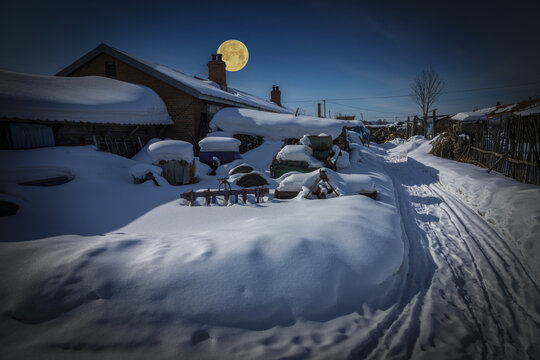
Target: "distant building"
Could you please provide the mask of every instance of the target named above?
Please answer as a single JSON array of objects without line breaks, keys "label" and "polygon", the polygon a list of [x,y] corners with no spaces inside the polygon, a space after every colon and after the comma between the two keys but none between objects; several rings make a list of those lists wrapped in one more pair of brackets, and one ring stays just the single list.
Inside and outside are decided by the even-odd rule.
[{"label": "distant building", "polygon": [[336,119],[341,120],[355,120],[355,115],[340,115],[336,116]]},{"label": "distant building", "polygon": [[502,119],[509,117],[513,115],[527,115],[533,113],[540,113],[540,98],[530,98],[530,99],[514,103],[509,104],[497,105],[492,107],[474,110],[477,112],[484,113],[490,121],[494,121]]},{"label": "distant building", "polygon": [[219,54],[212,55],[212,59],[207,64],[209,75],[207,80],[185,74],[175,69],[133,56],[104,44],[101,44],[59,72],[56,76],[84,76],[97,75],[143,85],[152,89],[162,98],[174,123],[166,129],[163,136],[181,140],[189,141],[195,144],[207,134],[209,121],[216,112],[225,107],[237,107],[281,113],[289,113],[293,112],[281,105],[281,92],[278,86],[273,85],[271,93],[271,102],[245,92],[229,87],[226,81],[226,65]]}]

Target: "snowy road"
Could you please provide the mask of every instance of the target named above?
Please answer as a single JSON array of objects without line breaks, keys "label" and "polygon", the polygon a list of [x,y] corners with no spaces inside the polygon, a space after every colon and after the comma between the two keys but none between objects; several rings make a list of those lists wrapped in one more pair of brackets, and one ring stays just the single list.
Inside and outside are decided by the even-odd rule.
[{"label": "snowy road", "polygon": [[[238,204],[227,206],[179,206],[177,187],[130,184],[127,174],[134,161],[84,148],[52,148],[4,154],[4,161],[31,166],[47,164],[51,169],[68,168],[78,178],[62,186],[26,188],[7,182],[0,184],[11,198],[20,199],[21,211],[16,217],[0,219],[4,239],[0,244],[0,273],[5,274],[0,292],[0,357],[4,359],[37,358],[72,359],[119,358],[142,359],[345,359],[540,359],[540,247],[537,240],[540,229],[540,189],[471,165],[434,157],[429,142],[417,137],[370,148],[359,146],[351,158],[351,166],[339,173],[329,172],[333,185],[345,192],[343,197],[319,201],[302,199],[280,200],[270,199],[261,204]],[[245,154],[242,160],[266,170],[270,165],[269,153],[276,153],[282,144],[276,140]],[[355,194],[372,187],[378,191],[377,201]],[[199,186],[203,189],[215,184],[215,177],[205,175]],[[97,182],[95,174],[106,174]]]},{"label": "snowy road", "polygon": [[384,160],[386,170],[393,182],[409,244],[409,252],[399,301],[364,343],[360,344],[351,354],[351,358],[446,358],[511,359],[540,358],[537,341],[540,337],[540,306],[538,302],[540,291],[538,283],[520,257],[485,219],[453,193],[439,184],[437,170],[404,155],[388,153],[381,149],[379,156]]}]

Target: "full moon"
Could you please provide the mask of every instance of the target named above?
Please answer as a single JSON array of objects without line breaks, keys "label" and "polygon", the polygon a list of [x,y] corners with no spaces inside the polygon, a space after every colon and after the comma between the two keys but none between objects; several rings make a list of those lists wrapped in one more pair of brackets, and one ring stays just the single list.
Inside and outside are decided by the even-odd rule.
[{"label": "full moon", "polygon": [[247,64],[249,56],[248,50],[246,46],[240,41],[236,40],[227,40],[220,45],[216,52],[222,54],[222,58],[226,65],[226,70],[232,72],[240,70]]}]

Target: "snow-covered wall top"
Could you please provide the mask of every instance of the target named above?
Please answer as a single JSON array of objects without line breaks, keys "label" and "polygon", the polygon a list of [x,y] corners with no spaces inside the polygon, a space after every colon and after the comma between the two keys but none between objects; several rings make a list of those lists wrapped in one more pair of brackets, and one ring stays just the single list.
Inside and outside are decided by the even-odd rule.
[{"label": "snow-covered wall top", "polygon": [[216,136],[212,137],[207,137],[203,139],[198,143],[200,147],[201,151],[239,151],[239,147],[241,144],[240,140],[230,137],[221,137]]},{"label": "snow-covered wall top", "polygon": [[288,138],[294,138],[301,139],[305,134],[312,135],[317,135],[321,133],[326,133],[334,138],[338,137],[344,126],[354,126],[356,122],[341,120],[304,116],[295,116],[292,114],[281,114],[247,109],[233,108],[225,108],[216,113],[211,122],[211,128],[215,129],[219,128],[230,134],[242,134],[258,136],[262,136],[268,139],[282,140]]},{"label": "snow-covered wall top", "polygon": [[146,87],[103,77],[94,76],[88,77],[64,77],[44,76],[0,71],[0,117],[34,120],[41,120],[138,125],[169,124],[173,123],[161,98],[152,90]]},{"label": "snow-covered wall top", "polygon": [[461,121],[476,121],[487,120],[487,117],[485,113],[477,112],[462,112],[453,116],[451,119]]}]

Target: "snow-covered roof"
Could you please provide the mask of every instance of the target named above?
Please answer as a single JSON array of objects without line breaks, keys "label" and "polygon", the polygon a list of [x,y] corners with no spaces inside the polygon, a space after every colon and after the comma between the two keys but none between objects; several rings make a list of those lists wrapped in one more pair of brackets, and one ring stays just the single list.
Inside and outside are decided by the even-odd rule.
[{"label": "snow-covered roof", "polygon": [[3,71],[0,70],[0,117],[33,120],[59,121],[142,125],[173,124],[162,99],[151,89],[143,86],[98,76],[82,77],[61,77],[34,75]]},{"label": "snow-covered roof", "polygon": [[507,112],[512,110],[518,106],[520,104],[512,104],[510,105],[499,108],[494,112],[497,113],[497,114]]},{"label": "snow-covered roof", "polygon": [[485,114],[488,114],[493,112],[498,108],[496,107],[489,107],[487,108],[479,109],[474,112],[478,112],[483,113]]},{"label": "snow-covered roof", "polygon": [[478,121],[487,120],[487,118],[486,114],[479,112],[462,112],[453,116],[451,119],[461,121]]},{"label": "snow-covered roof", "polygon": [[515,115],[525,116],[535,114],[539,114],[540,112],[540,105],[537,105],[537,106],[520,111],[516,112],[515,111]]},{"label": "snow-covered roof", "polygon": [[105,44],[100,45],[64,69],[57,73],[57,76],[67,76],[80,67],[95,57],[102,53],[110,55],[183,91],[197,98],[235,106],[248,107],[256,109],[261,109],[273,111],[281,113],[293,113],[293,111],[248,93],[229,87],[222,89],[219,84],[212,81],[198,78],[188,75],[169,67],[133,56],[117,49],[111,47]]},{"label": "snow-covered roof", "polygon": [[489,119],[501,119],[510,117],[514,115],[519,115],[523,116],[537,113],[534,108],[540,107],[540,99],[536,98],[532,99],[525,100],[515,103],[499,105],[492,107],[485,108],[474,111],[479,112],[486,114]]},{"label": "snow-covered roof", "polygon": [[288,138],[294,138],[301,139],[305,134],[312,135],[316,135],[323,132],[334,138],[338,137],[344,126],[353,126],[358,123],[353,121],[331,119],[306,116],[295,116],[292,114],[280,114],[247,109],[231,108],[224,108],[215,114],[211,122],[211,128],[219,128],[230,134],[244,134],[258,136],[262,136],[268,139],[282,140]]}]

